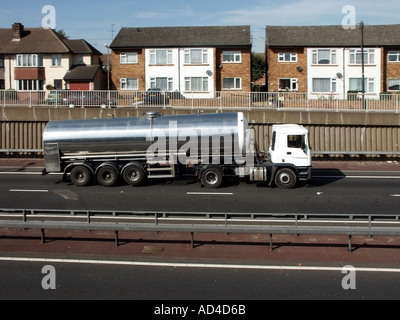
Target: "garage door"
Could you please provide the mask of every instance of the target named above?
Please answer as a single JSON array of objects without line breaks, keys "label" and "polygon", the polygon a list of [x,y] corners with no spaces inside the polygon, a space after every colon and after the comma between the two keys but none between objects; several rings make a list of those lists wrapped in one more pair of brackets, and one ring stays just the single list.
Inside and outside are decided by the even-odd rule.
[{"label": "garage door", "polygon": [[90,90],[90,83],[88,82],[70,82],[70,90]]}]

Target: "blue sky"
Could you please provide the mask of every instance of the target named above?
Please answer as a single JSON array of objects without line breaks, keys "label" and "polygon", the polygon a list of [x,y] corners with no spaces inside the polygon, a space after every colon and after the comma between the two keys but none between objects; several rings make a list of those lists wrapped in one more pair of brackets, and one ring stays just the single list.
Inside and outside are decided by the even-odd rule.
[{"label": "blue sky", "polygon": [[176,0],[172,1],[158,0],[145,1],[129,0],[98,0],[94,1],[62,0],[53,1],[11,0],[2,0],[0,28],[10,28],[14,22],[20,22],[26,27],[40,27],[46,14],[42,14],[42,8],[47,5],[53,6],[56,10],[56,30],[63,29],[70,39],[85,39],[99,50],[105,52],[104,44],[111,44],[112,35],[116,36],[121,27],[153,27],[176,26],[197,26],[250,25],[253,39],[253,51],[264,52],[265,25],[293,26],[300,25],[340,25],[345,16],[342,12],[343,6],[350,5],[355,8],[357,24],[361,21],[368,25],[381,24],[400,24],[400,0],[337,0],[333,1],[311,0],[249,0],[245,1],[233,0]]}]

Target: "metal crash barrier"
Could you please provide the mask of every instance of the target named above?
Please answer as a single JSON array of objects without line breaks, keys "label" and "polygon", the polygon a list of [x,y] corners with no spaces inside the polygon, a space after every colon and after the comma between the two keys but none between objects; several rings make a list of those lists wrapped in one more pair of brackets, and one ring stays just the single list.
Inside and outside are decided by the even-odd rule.
[{"label": "metal crash barrier", "polygon": [[194,249],[194,233],[257,234],[264,234],[269,235],[269,249],[273,251],[273,234],[288,234],[303,235],[307,234],[322,235],[343,235],[348,236],[348,251],[352,252],[352,236],[400,236],[400,214],[320,214],[312,213],[308,214],[288,213],[220,213],[186,212],[118,211],[69,210],[15,209],[0,209],[0,228],[37,229],[41,231],[41,242],[45,243],[45,229],[72,230],[113,231],[115,235],[115,246],[119,245],[119,231],[146,232],[164,232],[191,233],[191,245]]}]

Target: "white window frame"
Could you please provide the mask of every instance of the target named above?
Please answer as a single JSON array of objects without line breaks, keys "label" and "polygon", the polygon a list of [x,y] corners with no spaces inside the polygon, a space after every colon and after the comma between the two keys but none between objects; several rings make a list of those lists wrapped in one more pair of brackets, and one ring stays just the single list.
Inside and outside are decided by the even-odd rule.
[{"label": "white window frame", "polygon": [[[122,91],[127,90],[125,91],[134,90],[138,90],[139,86],[139,82],[138,78],[121,78],[120,81],[120,87]],[[133,81],[131,80],[136,81],[136,86],[132,87],[130,87],[128,86],[130,81]]]},{"label": "white window frame", "polygon": [[[349,50],[350,59],[349,60],[349,64],[355,66],[353,65],[359,66],[362,64],[361,49],[353,49]],[[364,64],[367,65],[374,65],[376,64],[375,59],[375,49],[364,49],[364,56],[366,56],[364,60]]]},{"label": "white window frame", "polygon": [[[375,93],[375,78],[365,78],[365,92],[368,93]],[[355,80],[362,81],[362,78],[350,78],[349,80],[349,87],[350,91],[356,91],[356,90],[350,87],[351,85],[352,80]],[[356,89],[360,92],[361,92],[361,88],[359,89],[360,90]]]},{"label": "white window frame", "polygon": [[152,77],[154,78],[150,78],[150,88],[155,89],[153,88],[158,88],[167,91],[173,91],[173,78],[171,77],[158,77],[158,78],[167,79],[167,88],[159,88],[157,85],[157,79],[156,77]]},{"label": "white window frame", "polygon": [[52,57],[52,67],[61,67],[62,65],[62,55],[60,54],[53,54]]},{"label": "white window frame", "polygon": [[[393,63],[399,63],[400,61],[400,51],[389,51],[388,54],[388,62]],[[392,56],[393,58],[394,56],[395,60],[390,60]]]},{"label": "white window frame", "polygon": [[[222,79],[223,90],[241,90],[242,88],[242,79],[239,77],[227,77]],[[225,86],[225,82],[226,80],[230,80],[233,79],[233,82],[234,86],[229,88]]]},{"label": "white window frame", "polygon": [[[320,48],[322,49],[313,49],[312,52],[312,65],[337,65],[337,50],[335,49],[324,49]],[[323,51],[329,51],[329,63],[319,63],[323,60],[321,58],[320,60],[320,55],[322,52]]]},{"label": "white window frame", "polygon": [[44,80],[16,80],[16,85],[17,91],[42,91],[44,86]]},{"label": "white window frame", "polygon": [[[185,77],[185,92],[208,92],[209,90],[208,85],[209,87],[209,82],[208,77]],[[193,90],[193,86],[192,83],[194,79],[201,79],[202,85],[202,89],[200,90]]]},{"label": "white window frame", "polygon": [[33,54],[19,54],[16,56],[15,67],[19,68],[24,67],[43,67],[43,55]]},{"label": "white window frame", "polygon": [[296,78],[279,78],[278,81],[279,90],[282,91],[286,91],[286,88],[281,88],[280,85],[281,80],[289,80],[290,82],[290,86],[289,91],[298,91],[298,79]]},{"label": "white window frame", "polygon": [[[122,65],[129,64],[138,64],[138,53],[136,52],[125,52],[120,54],[120,64],[124,64]],[[133,61],[130,61],[130,57],[131,59],[133,56]]]},{"label": "white window frame", "polygon": [[400,90],[400,89],[396,90],[390,90],[391,85],[392,86],[399,85],[399,89],[400,87],[400,79],[389,79],[388,82],[388,91],[393,92],[399,92]]},{"label": "white window frame", "polygon": [[298,60],[298,55],[297,53],[283,52],[278,54],[278,62],[297,62]]},{"label": "white window frame", "polygon": [[[242,63],[242,55],[241,51],[223,51],[222,55],[222,59],[223,63]],[[229,57],[232,56],[233,58],[233,60],[228,60],[228,55]]]},{"label": "white window frame", "polygon": [[[336,78],[313,78],[312,81],[312,87],[313,93],[329,94],[330,93],[337,93],[337,82]],[[313,82],[317,80],[321,80],[330,81],[330,86],[329,91],[316,91],[314,87],[315,83]]]},{"label": "white window frame", "polygon": [[[150,65],[172,65],[173,63],[173,51],[168,49],[156,49],[154,50],[150,50]],[[160,61],[159,53],[160,55],[162,52],[165,53],[165,61]]]},{"label": "white window frame", "polygon": [[[208,54],[208,49],[189,49],[185,49],[184,54],[184,63],[188,65],[205,65],[209,64],[208,59],[209,61],[208,57],[209,53]],[[201,62],[199,61],[194,61],[193,55],[194,51],[199,51],[201,50]]]}]

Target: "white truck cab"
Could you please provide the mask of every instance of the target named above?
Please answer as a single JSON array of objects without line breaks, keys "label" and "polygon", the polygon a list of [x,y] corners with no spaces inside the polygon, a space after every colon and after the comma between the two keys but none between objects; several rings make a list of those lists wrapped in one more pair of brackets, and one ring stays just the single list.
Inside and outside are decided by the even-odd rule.
[{"label": "white truck cab", "polygon": [[[272,130],[272,138],[269,152],[270,160],[277,169],[282,168],[292,168],[296,173],[298,180],[307,180],[311,179],[312,167],[312,154],[309,142],[309,132],[304,126],[295,124],[287,124],[283,125],[273,125]],[[285,180],[289,180],[290,177],[285,174],[283,174],[276,179],[281,179],[280,184],[285,185]],[[291,184],[287,181],[290,186]]]}]

